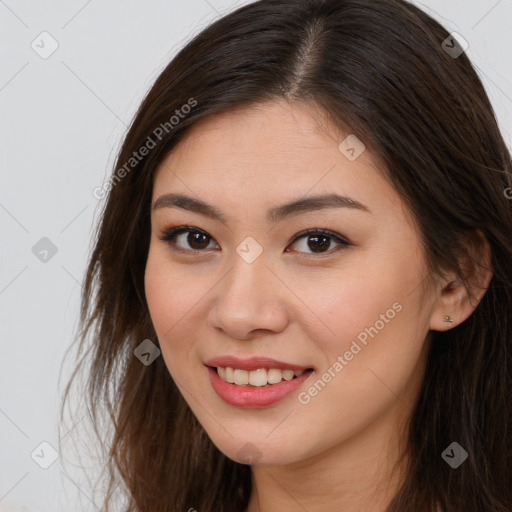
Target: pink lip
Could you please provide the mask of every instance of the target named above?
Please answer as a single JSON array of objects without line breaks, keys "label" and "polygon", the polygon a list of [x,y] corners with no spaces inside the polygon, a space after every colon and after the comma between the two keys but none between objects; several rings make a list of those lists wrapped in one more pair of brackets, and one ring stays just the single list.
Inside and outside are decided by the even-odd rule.
[{"label": "pink lip", "polygon": [[253,357],[245,359],[240,359],[234,356],[219,356],[205,362],[204,364],[210,367],[221,367],[225,368],[228,367],[246,370],[249,371],[262,368],[271,369],[281,369],[304,370],[312,368],[312,366],[303,366],[285,362],[275,360],[275,359],[264,357]]},{"label": "pink lip", "polygon": [[[208,367],[210,381],[215,391],[227,404],[241,408],[252,409],[263,408],[276,403],[288,396],[300,387],[305,380],[309,378],[314,371],[304,372],[301,376],[288,381],[284,380],[276,384],[269,384],[265,386],[259,387],[248,385],[238,385],[229,383],[221,379],[215,368]],[[260,365],[258,368],[266,367]],[[274,365],[269,367],[276,368]],[[240,369],[246,369],[238,367]]]}]

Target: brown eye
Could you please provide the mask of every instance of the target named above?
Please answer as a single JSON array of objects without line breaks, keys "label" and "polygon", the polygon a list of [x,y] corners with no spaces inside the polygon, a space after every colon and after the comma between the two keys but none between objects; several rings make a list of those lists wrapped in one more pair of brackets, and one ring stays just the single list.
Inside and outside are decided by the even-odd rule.
[{"label": "brown eye", "polygon": [[[352,244],[339,235],[330,231],[325,230],[311,229],[296,236],[291,244],[295,244],[302,239],[305,241],[299,244],[300,252],[310,254],[323,254],[336,251],[335,250],[350,246]],[[333,251],[329,250],[332,244],[338,245]]]},{"label": "brown eye", "polygon": [[189,231],[186,240],[189,245],[194,249],[203,249],[207,247],[209,243],[209,237],[201,233]]},{"label": "brown eye", "polygon": [[[348,240],[336,233],[328,230],[315,229],[311,229],[297,234],[290,245],[297,244],[301,250],[295,251],[304,256],[329,254],[352,245]],[[177,226],[164,231],[160,239],[168,244],[172,249],[183,252],[206,252],[205,249],[212,248],[218,248],[218,243],[209,248],[210,244],[215,240],[204,231],[192,226]],[[297,243],[301,240],[301,244]]]},{"label": "brown eye", "polygon": [[211,237],[201,230],[188,226],[180,226],[178,227],[172,228],[164,232],[163,236],[159,239],[166,242],[172,247],[184,251],[202,251],[208,247],[213,238]]}]

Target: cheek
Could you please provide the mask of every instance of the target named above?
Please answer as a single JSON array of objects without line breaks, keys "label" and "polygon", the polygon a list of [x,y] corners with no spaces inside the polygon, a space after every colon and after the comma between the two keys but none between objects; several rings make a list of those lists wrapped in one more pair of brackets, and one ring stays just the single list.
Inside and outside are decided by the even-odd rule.
[{"label": "cheek", "polygon": [[[421,281],[421,270],[417,263],[397,254],[395,258],[385,261],[381,259],[379,265],[364,262],[365,271],[349,271],[335,279],[329,277],[301,282],[300,289],[309,311],[310,322],[300,321],[306,337],[311,340],[322,353],[323,367],[319,374],[330,371],[325,377],[332,393],[343,395],[343,401],[356,397],[354,405],[375,386],[382,388],[387,394],[386,386],[400,394],[411,378],[421,357],[428,331],[429,305],[419,288],[411,284]],[[331,393],[325,392],[325,398]]]},{"label": "cheek", "polygon": [[[379,414],[399,397],[404,397],[418,383],[423,351],[428,330],[429,307],[419,289],[412,291],[410,285],[419,274],[412,264],[407,267],[396,264],[376,271],[371,266],[366,274],[354,274],[337,280],[335,284],[326,280],[321,288],[317,280],[314,286],[300,288],[309,299],[308,306],[321,319],[307,335],[324,354],[325,365],[319,370],[315,385],[305,390],[299,402],[305,405],[327,424],[343,420],[346,428],[358,428],[363,418],[369,419]],[[328,404],[344,404],[343,409],[330,408]],[[349,419],[345,418],[347,409],[353,411]]]},{"label": "cheek", "polygon": [[179,357],[184,351],[190,339],[184,334],[183,329],[189,327],[188,318],[193,311],[194,304],[199,300],[201,291],[196,280],[191,278],[188,271],[177,271],[176,267],[172,265],[159,252],[150,250],[145,271],[145,292],[151,319],[162,349],[162,354],[167,364],[169,361],[169,354],[171,350],[174,356]]},{"label": "cheek", "polygon": [[171,277],[166,271],[165,265],[158,261],[157,257],[153,256],[150,250],[145,272],[145,292],[150,314],[156,331],[160,335],[166,329],[171,328],[173,318],[170,317],[176,315],[176,294],[171,291],[176,289],[177,285],[174,278],[171,283]]},{"label": "cheek", "polygon": [[342,353],[349,348],[350,342],[359,335],[360,340],[364,341],[366,330],[377,324],[378,331],[382,330],[398,316],[397,309],[402,309],[398,303],[403,304],[403,295],[400,288],[400,282],[379,278],[370,271],[365,274],[354,274],[335,277],[326,275],[324,279],[304,280],[300,285],[301,294],[311,320],[309,338],[321,343],[324,350],[330,353]]},{"label": "cheek", "polygon": [[204,371],[199,350],[205,335],[205,322],[212,290],[220,277],[209,266],[178,264],[170,260],[167,250],[157,246],[150,246],[145,272],[145,292],[151,319],[159,341],[163,359],[172,377],[181,383],[185,383],[188,390],[199,386],[198,382],[192,377],[196,371],[200,372]]},{"label": "cheek", "polygon": [[158,246],[152,241],[149,252],[145,272],[145,291],[149,309],[157,333],[171,335],[177,328],[182,326],[183,321],[204,292],[204,281],[201,287],[201,281],[191,267],[175,265],[171,262],[167,250]]}]

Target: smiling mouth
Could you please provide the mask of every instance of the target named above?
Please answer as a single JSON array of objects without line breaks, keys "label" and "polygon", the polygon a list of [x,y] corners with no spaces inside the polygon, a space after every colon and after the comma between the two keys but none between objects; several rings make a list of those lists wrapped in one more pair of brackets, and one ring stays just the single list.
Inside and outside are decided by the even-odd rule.
[{"label": "smiling mouth", "polygon": [[209,367],[215,370],[219,377],[225,382],[241,386],[247,386],[260,387],[278,384],[283,381],[289,381],[297,378],[305,373],[312,372],[313,368],[295,370],[291,369],[261,368],[254,370],[246,370],[229,367]]}]

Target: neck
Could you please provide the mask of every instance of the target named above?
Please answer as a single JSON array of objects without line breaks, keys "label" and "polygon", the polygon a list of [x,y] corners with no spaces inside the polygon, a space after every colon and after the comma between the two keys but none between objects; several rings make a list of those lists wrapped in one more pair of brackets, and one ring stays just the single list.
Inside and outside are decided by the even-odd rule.
[{"label": "neck", "polygon": [[397,401],[396,410],[388,412],[387,416],[382,416],[356,435],[325,452],[291,464],[275,466],[252,466],[252,491],[246,512],[294,512],[298,510],[317,512],[328,510],[342,510],[346,512],[384,512],[403,482],[405,477],[408,458],[405,454],[406,424],[411,411],[405,404]]}]

